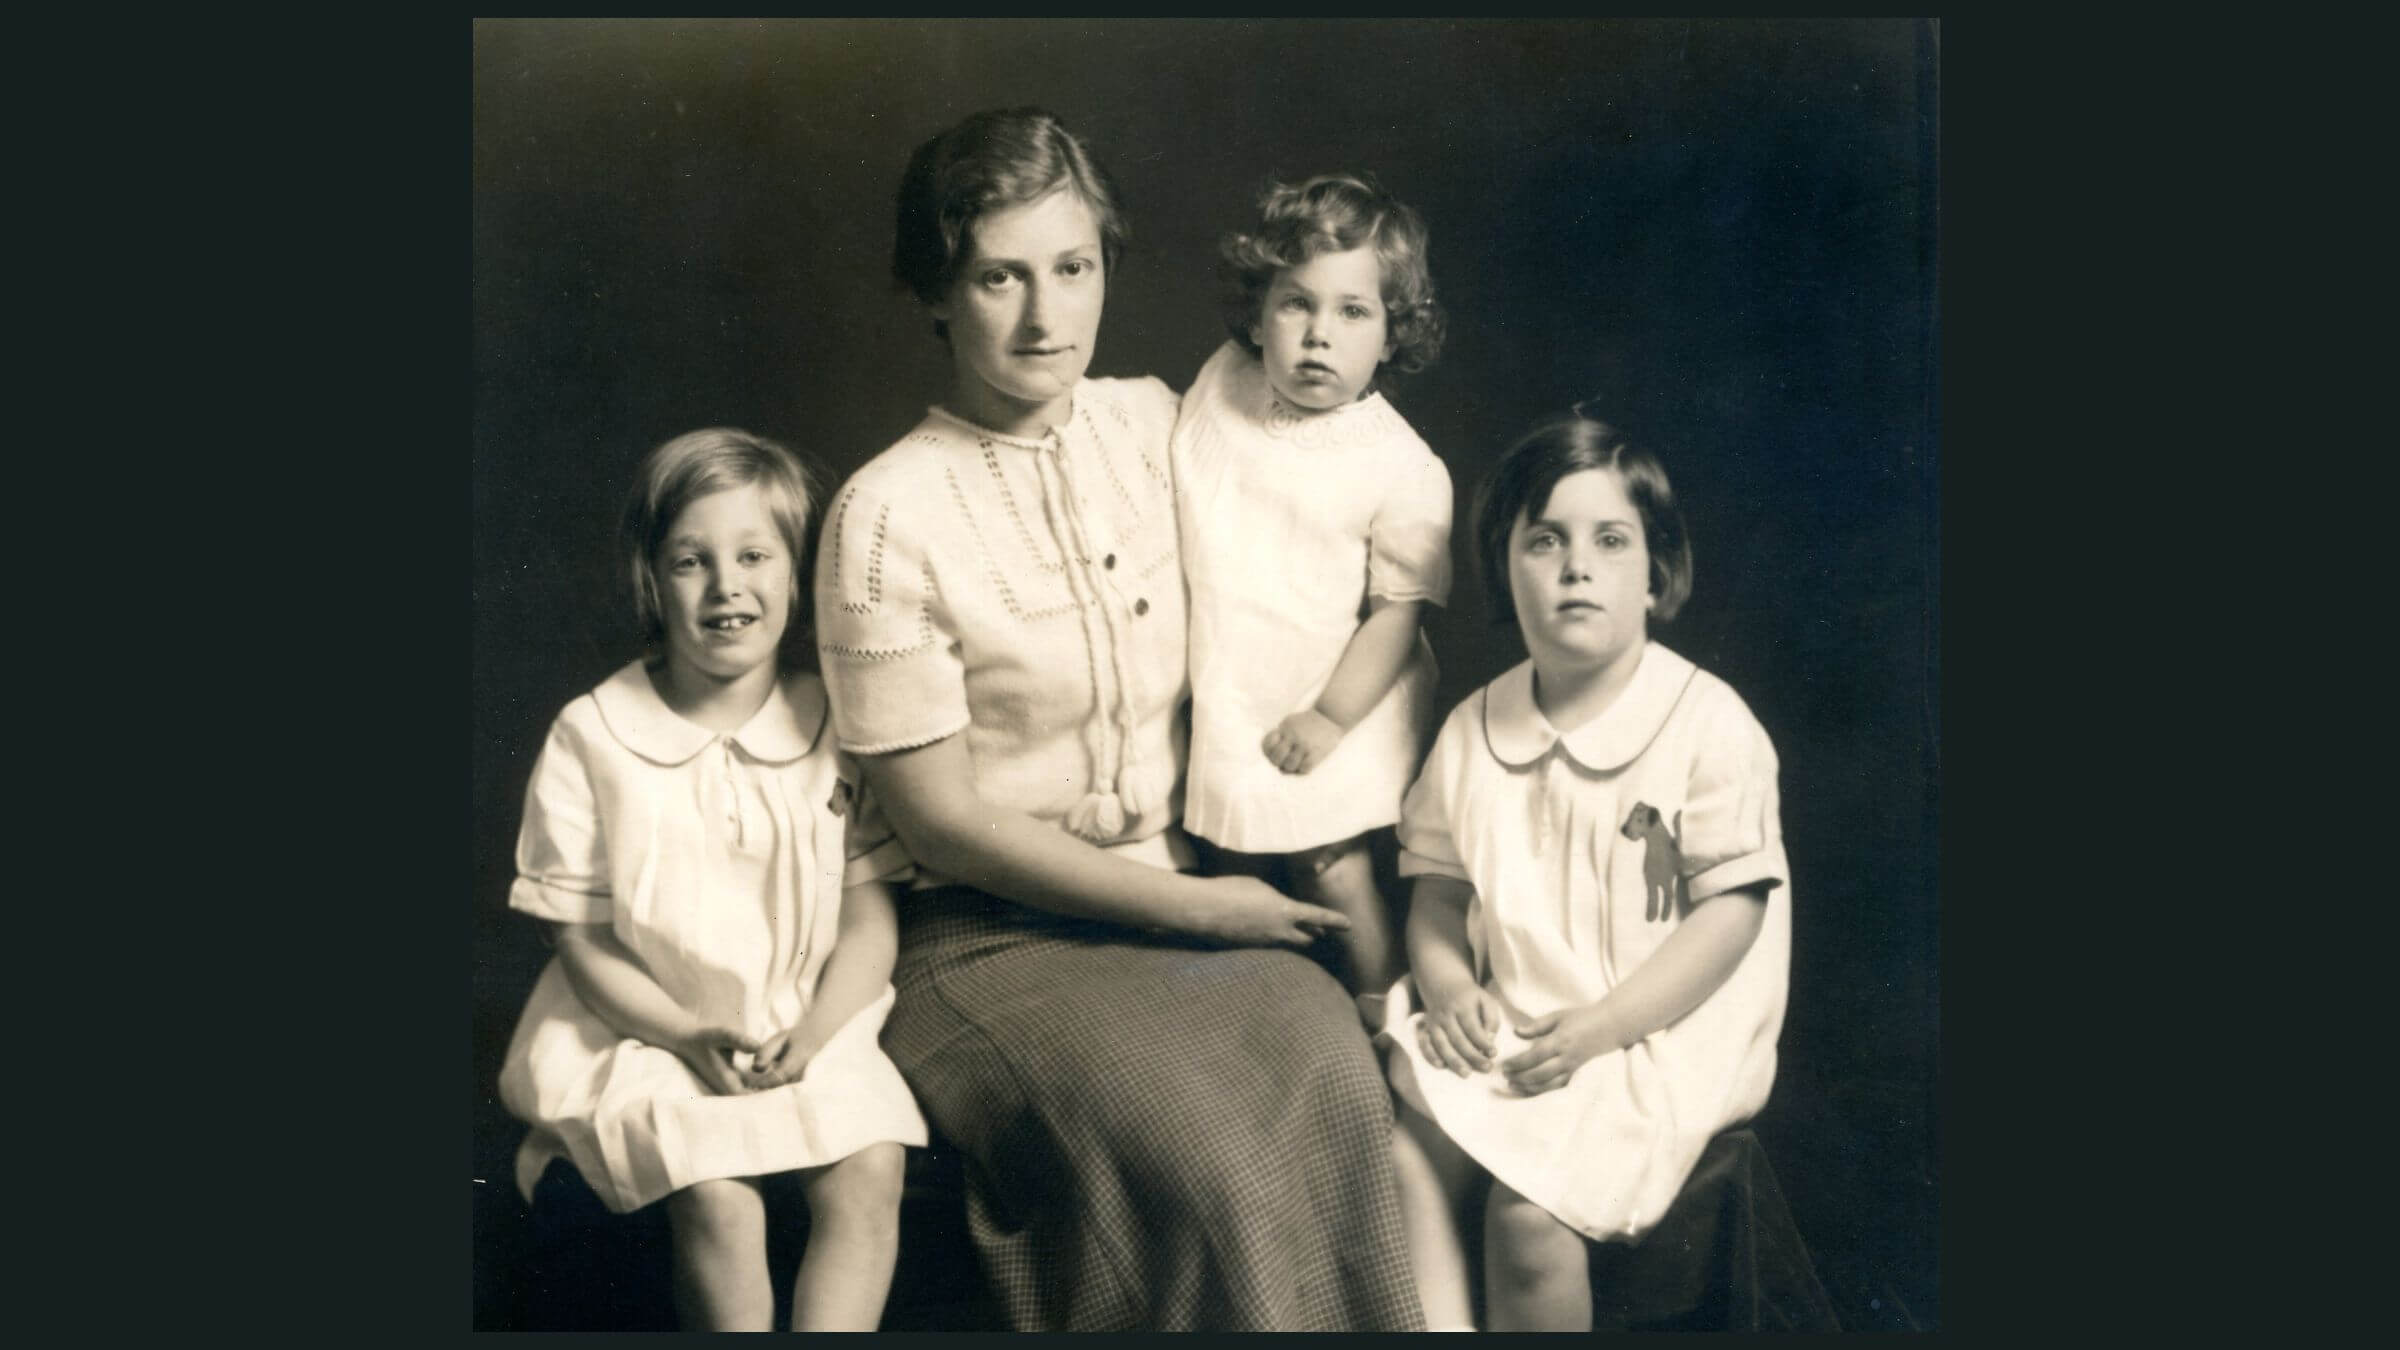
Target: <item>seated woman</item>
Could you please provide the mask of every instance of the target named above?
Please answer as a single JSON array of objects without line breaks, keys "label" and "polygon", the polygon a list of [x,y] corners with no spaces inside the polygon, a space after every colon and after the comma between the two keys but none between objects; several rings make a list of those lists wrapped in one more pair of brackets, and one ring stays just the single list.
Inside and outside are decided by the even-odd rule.
[{"label": "seated woman", "polygon": [[884,1043],[936,1126],[966,1157],[969,1230],[1009,1321],[1016,1329],[1421,1329],[1391,1158],[1392,1112],[1381,1074],[1342,986],[1298,950],[1347,921],[1250,878],[1193,876],[1191,842],[1177,830],[1186,746],[1185,614],[1167,446],[1178,398],[1160,381],[1085,379],[1124,227],[1114,188],[1080,142],[1047,113],[1022,109],[977,114],[916,150],[900,189],[894,272],[928,306],[955,372],[944,402],[849,481],[830,509],[817,575],[821,657],[840,746],[856,756],[918,868],[917,888],[901,901],[902,947]]}]

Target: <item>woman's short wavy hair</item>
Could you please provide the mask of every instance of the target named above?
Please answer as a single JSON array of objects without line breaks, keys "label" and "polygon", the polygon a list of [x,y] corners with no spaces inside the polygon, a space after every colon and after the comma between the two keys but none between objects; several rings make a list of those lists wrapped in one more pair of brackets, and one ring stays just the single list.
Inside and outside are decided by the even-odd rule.
[{"label": "woman's short wavy hair", "polygon": [[1671,621],[1691,594],[1694,566],[1688,531],[1664,466],[1653,452],[1630,441],[1619,429],[1577,410],[1545,419],[1513,445],[1478,485],[1473,506],[1476,560],[1495,623],[1514,622],[1508,563],[1510,537],[1518,520],[1540,516],[1559,481],[1573,473],[1597,468],[1614,472],[1640,519],[1650,566],[1649,591],[1656,598],[1651,617],[1660,622]]},{"label": "woman's short wavy hair", "polygon": [[1370,175],[1327,174],[1294,185],[1271,181],[1259,196],[1257,224],[1250,231],[1228,234],[1221,244],[1224,318],[1231,336],[1255,356],[1261,352],[1250,331],[1260,320],[1263,298],[1281,269],[1302,265],[1319,254],[1346,251],[1371,242],[1380,265],[1382,297],[1393,354],[1387,365],[1413,374],[1437,359],[1446,331],[1446,315],[1437,301],[1427,262],[1429,234],[1419,214],[1383,190]]},{"label": "woman's short wavy hair", "polygon": [[[981,111],[919,145],[909,159],[897,196],[896,229],[892,269],[894,279],[930,307],[947,298],[972,241],[970,231],[975,219],[986,213],[1038,200],[1063,186],[1072,189],[1091,210],[1099,227],[1104,276],[1112,275],[1130,233],[1114,181],[1078,138],[1053,115],[1035,106]],[[936,321],[935,333],[946,338],[946,324]]]},{"label": "woman's short wavy hair", "polygon": [[780,663],[785,670],[813,669],[815,647],[809,617],[814,553],[813,518],[822,495],[822,478],[804,458],[776,442],[739,429],[719,427],[688,432],[659,445],[641,464],[623,513],[619,535],[620,564],[631,581],[635,611],[645,647],[654,653],[663,650],[665,608],[653,567],[659,547],[676,520],[695,501],[716,492],[756,484],[762,488],[769,512],[790,554],[795,592],[779,651]]}]

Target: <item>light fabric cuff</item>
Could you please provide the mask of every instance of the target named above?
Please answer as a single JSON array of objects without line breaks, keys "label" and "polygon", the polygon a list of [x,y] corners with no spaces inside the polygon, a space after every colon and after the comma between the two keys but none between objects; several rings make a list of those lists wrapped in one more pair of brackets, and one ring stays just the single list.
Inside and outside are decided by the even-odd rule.
[{"label": "light fabric cuff", "polygon": [[912,732],[894,738],[872,742],[854,742],[845,735],[837,738],[841,749],[854,755],[876,755],[917,748],[938,742],[965,730],[971,723],[971,716],[961,712],[954,722],[933,731],[920,733]]},{"label": "light fabric cuff", "polygon": [[595,893],[579,891],[520,875],[512,886],[508,901],[510,908],[542,918],[560,922],[593,924],[610,922],[613,914],[612,896],[605,892]]},{"label": "light fabric cuff", "polygon": [[859,856],[849,859],[844,869],[843,884],[847,887],[873,881],[903,881],[913,869],[913,860],[898,837],[893,836]]},{"label": "light fabric cuff", "polygon": [[1693,903],[1730,891],[1767,881],[1771,887],[1785,885],[1788,871],[1782,849],[1778,847],[1749,854],[1719,864],[1691,878],[1688,883],[1688,895]]},{"label": "light fabric cuff", "polygon": [[1398,874],[1403,877],[1426,875],[1447,877],[1472,884],[1471,880],[1461,863],[1437,859],[1403,848],[1398,857]]}]

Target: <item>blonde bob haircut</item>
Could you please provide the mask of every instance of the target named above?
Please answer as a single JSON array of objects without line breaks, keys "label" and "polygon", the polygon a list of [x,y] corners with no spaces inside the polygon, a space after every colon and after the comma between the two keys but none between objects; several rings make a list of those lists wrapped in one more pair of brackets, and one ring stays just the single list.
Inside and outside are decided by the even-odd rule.
[{"label": "blonde bob haircut", "polygon": [[756,484],[762,488],[768,509],[790,554],[795,592],[778,656],[786,671],[813,667],[814,645],[808,611],[813,560],[812,515],[822,493],[820,476],[802,457],[776,442],[739,429],[719,427],[686,432],[657,447],[642,462],[622,517],[619,560],[632,584],[635,611],[646,650],[654,657],[663,651],[665,611],[654,569],[656,553],[672,525],[694,501],[717,492]]}]

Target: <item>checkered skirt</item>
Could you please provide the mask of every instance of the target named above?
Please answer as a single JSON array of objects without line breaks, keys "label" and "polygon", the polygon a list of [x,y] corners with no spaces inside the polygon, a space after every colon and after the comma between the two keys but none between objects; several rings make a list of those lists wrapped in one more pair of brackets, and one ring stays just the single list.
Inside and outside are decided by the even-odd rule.
[{"label": "checkered skirt", "polygon": [[1386,1083],[1344,990],[1311,960],[1283,949],[1224,950],[1030,909],[964,886],[905,898],[897,999],[883,1041],[935,1126],[965,1157],[969,1231],[1011,1327],[1022,1330],[1422,1330],[1390,1154],[1391,1107]]}]

